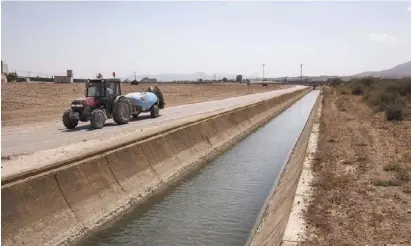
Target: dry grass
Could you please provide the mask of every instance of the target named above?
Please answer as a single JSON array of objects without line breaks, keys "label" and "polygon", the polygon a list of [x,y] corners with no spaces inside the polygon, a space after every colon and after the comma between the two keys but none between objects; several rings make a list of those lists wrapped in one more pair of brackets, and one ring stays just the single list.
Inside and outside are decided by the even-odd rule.
[{"label": "dry grass", "polygon": [[[83,97],[84,88],[84,84],[64,84],[42,83],[8,83],[2,85],[1,99],[2,107],[2,126],[53,120],[60,120],[61,114],[69,107],[72,100],[79,97]],[[167,107],[218,99],[268,91],[288,87],[284,85],[256,86],[258,85],[248,87],[243,84],[204,84],[200,85],[190,84],[157,84],[164,95]],[[125,84],[121,86],[123,94],[136,91],[144,91],[152,84],[145,84],[135,85]]]},{"label": "dry grass", "polygon": [[381,245],[390,244],[411,245],[411,183],[410,179],[411,157],[411,124],[407,121],[392,123],[385,120],[384,113],[374,111],[364,102],[363,98],[349,93],[342,93],[341,88],[335,89],[331,88],[324,91],[324,106],[321,120],[319,144],[313,168],[315,179],[312,199],[305,213],[305,217],[308,224],[308,234],[303,245]]},{"label": "dry grass", "polygon": [[352,95],[363,95],[362,97],[369,105],[373,107],[376,112],[384,111],[386,119],[390,121],[400,121],[406,118],[411,119],[411,78],[406,78],[397,80],[370,78],[364,78],[362,79],[354,80],[346,84],[337,86],[341,94],[349,94],[347,93],[350,89]]}]

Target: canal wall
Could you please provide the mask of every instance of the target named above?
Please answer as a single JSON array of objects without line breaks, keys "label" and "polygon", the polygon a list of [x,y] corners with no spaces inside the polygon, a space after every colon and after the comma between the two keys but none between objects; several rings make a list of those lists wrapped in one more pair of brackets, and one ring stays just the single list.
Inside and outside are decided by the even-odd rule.
[{"label": "canal wall", "polygon": [[305,216],[304,214],[312,195],[312,184],[314,177],[312,167],[315,157],[315,153],[317,152],[320,126],[323,103],[323,97],[321,94],[321,100],[318,107],[309,139],[305,157],[303,164],[303,169],[300,176],[293,202],[292,208],[289,216],[287,225],[284,232],[281,245],[286,246],[301,244],[307,235],[306,229],[308,225],[305,220]]},{"label": "canal wall", "polygon": [[176,128],[107,152],[98,154],[60,167],[2,185],[2,245],[64,245],[69,244],[97,229],[139,203],[145,200],[225,150],[271,119],[308,93],[311,89],[303,89],[231,111]]},{"label": "canal wall", "polygon": [[[296,142],[287,162],[284,167],[280,177],[275,183],[262,209],[254,227],[251,232],[248,240],[245,246],[282,245],[295,245],[288,242],[283,242],[283,238],[285,230],[289,221],[290,214],[292,210],[297,188],[299,184],[300,177],[304,167],[304,162],[306,158],[306,153],[316,116],[321,104],[321,93],[317,98],[304,127],[299,137]],[[289,234],[293,234],[295,232],[290,231]],[[292,238],[296,237],[294,234]],[[289,229],[293,230],[294,228]]]}]

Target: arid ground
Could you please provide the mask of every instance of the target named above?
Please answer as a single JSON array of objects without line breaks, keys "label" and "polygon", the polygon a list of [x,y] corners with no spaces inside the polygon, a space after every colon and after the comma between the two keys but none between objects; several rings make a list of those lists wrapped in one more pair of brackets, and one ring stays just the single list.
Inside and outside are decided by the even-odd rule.
[{"label": "arid ground", "polygon": [[[2,84],[1,99],[1,114],[2,126],[13,125],[36,122],[42,122],[52,120],[59,120],[64,111],[69,108],[72,100],[79,97],[83,97],[84,88],[84,84],[64,84],[42,83],[9,83]],[[274,90],[287,87],[284,85],[272,85],[266,86],[255,85],[248,87],[244,84],[221,84],[215,85],[173,84],[157,84],[164,95],[167,107],[219,99]],[[124,84],[122,87],[122,94],[138,91],[144,91],[152,84],[144,84],[136,85]]]},{"label": "arid ground", "polygon": [[319,148],[313,168],[315,179],[312,199],[305,213],[305,217],[308,224],[308,235],[303,245],[411,245],[411,122],[406,120],[397,122],[393,121],[387,121],[383,111],[378,113],[366,103],[361,95],[354,95],[331,88],[324,89],[323,108],[320,130]]}]

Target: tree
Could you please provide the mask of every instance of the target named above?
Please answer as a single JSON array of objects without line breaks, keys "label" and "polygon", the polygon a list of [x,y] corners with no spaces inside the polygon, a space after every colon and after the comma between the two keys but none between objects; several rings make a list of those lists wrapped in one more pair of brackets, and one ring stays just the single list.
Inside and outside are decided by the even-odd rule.
[{"label": "tree", "polygon": [[236,82],[242,82],[242,75],[237,75],[236,78]]},{"label": "tree", "polygon": [[228,82],[228,80],[225,76],[222,80],[224,82]]},{"label": "tree", "polygon": [[6,76],[8,82],[18,81],[18,76],[16,72],[10,72],[12,73],[8,73]]},{"label": "tree", "polygon": [[100,73],[98,73],[96,77],[97,78],[103,78],[103,75]]}]

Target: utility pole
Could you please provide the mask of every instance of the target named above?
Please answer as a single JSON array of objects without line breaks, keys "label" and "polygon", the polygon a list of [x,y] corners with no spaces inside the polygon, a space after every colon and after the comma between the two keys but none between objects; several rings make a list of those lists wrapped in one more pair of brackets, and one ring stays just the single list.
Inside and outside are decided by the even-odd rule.
[{"label": "utility pole", "polygon": [[303,71],[302,73],[303,69],[303,65],[305,64],[300,64],[300,79],[302,83],[303,79],[302,77],[303,75]]},{"label": "utility pole", "polygon": [[265,64],[261,65],[263,66],[263,83],[265,80],[264,77],[265,79],[264,74],[264,70]]}]

